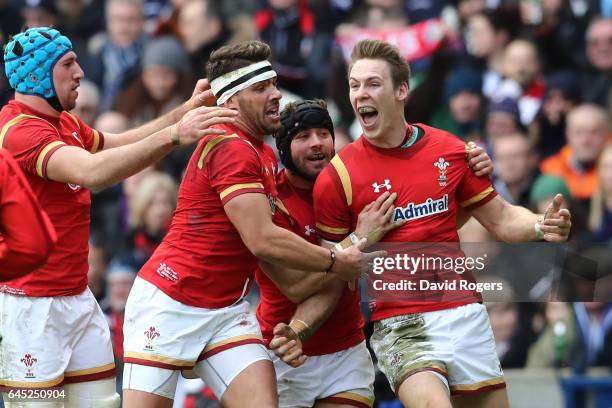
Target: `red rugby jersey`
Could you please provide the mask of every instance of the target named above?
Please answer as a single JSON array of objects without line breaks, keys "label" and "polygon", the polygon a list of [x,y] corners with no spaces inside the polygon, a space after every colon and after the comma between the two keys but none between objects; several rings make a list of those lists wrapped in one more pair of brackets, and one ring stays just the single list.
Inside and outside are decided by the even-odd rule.
[{"label": "red rugby jersey", "polygon": [[57,240],[56,232],[47,216],[42,210],[21,170],[6,149],[0,149],[0,281],[11,279],[29,272],[41,265],[46,261]]},{"label": "red rugby jersey", "polygon": [[[317,230],[322,238],[332,241],[339,241],[356,227],[358,215],[363,207],[374,200],[385,191],[396,192],[398,196],[394,203],[396,219],[409,218],[409,222],[387,234],[381,242],[417,243],[428,242],[458,242],[456,219],[458,207],[475,208],[491,200],[496,194],[487,177],[476,177],[467,164],[466,145],[458,138],[441,130],[418,124],[425,135],[412,146],[387,149],[375,147],[363,136],[346,147],[332,159],[331,164],[319,175],[314,188],[314,204]],[[373,310],[372,320],[379,320],[396,315],[445,309],[481,300],[477,294],[459,302],[372,302]]]},{"label": "red rugby jersey", "polygon": [[94,153],[102,149],[104,142],[103,135],[89,127],[76,116],[65,111],[58,117],[49,116],[36,111],[24,104],[14,100],[3,107],[0,113],[0,146],[6,148],[13,156],[24,173],[43,210],[47,213],[57,233],[58,241],[46,264],[39,269],[24,277],[10,281],[0,287],[0,291],[30,296],[67,296],[80,294],[87,287],[89,225],[90,221],[90,191],[82,186],[53,181],[47,178],[46,169],[48,160],[57,149],[67,145],[80,147]]},{"label": "red rugby jersey", "polygon": [[[304,353],[310,356],[334,353],[349,348],[364,340],[363,329],[364,322],[359,307],[360,298],[358,290],[352,291],[346,286],[342,295],[334,311],[313,336],[304,343]],[[277,209],[273,219],[276,224],[297,234],[306,240],[314,244],[318,241],[315,229],[315,223],[312,199],[312,190],[299,189],[291,184],[284,170],[277,176],[277,188],[278,192]],[[256,313],[266,345],[274,338],[273,329],[280,322],[288,323],[296,311],[297,305],[291,302],[276,286],[273,282],[259,267],[256,272],[256,278],[260,288],[260,301]]]},{"label": "red rugby jersey", "polygon": [[277,165],[273,151],[268,145],[251,137],[234,126],[218,125],[226,131],[226,135],[208,135],[200,141],[189,162],[179,190],[178,204],[166,237],[140,271],[139,276],[155,285],[170,297],[187,305],[206,308],[221,308],[234,304],[247,293],[253,281],[257,260],[244,244],[238,232],[224,211],[224,204],[233,198],[246,193],[257,193],[266,194],[273,205],[276,194],[274,175]]}]

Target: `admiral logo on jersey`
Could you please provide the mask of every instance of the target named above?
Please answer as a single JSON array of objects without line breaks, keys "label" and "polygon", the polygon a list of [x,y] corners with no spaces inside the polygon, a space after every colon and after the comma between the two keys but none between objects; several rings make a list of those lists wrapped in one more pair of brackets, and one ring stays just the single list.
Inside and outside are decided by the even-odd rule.
[{"label": "admiral logo on jersey", "polygon": [[441,213],[448,211],[448,194],[445,194],[442,198],[436,199],[428,198],[425,202],[416,204],[410,203],[404,207],[396,207],[394,213],[393,218],[393,222],[400,220],[410,220],[417,219]]}]

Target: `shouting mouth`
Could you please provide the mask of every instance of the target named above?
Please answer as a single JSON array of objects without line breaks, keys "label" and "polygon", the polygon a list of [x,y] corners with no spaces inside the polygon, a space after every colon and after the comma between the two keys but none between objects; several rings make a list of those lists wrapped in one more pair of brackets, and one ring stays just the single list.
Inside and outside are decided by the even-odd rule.
[{"label": "shouting mouth", "polygon": [[265,111],[265,116],[275,122],[280,120],[279,106],[277,104],[277,106],[270,108]]},{"label": "shouting mouth", "polygon": [[358,108],[358,112],[365,127],[371,127],[375,124],[378,117],[378,111],[374,107],[370,106],[362,106]]}]

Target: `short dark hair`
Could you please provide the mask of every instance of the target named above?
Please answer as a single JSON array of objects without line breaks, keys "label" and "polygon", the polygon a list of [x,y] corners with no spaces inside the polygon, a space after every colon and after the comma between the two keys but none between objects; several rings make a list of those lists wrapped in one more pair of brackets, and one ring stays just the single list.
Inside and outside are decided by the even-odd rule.
[{"label": "short dark hair", "polygon": [[225,74],[258,62],[264,61],[269,59],[271,55],[271,50],[268,45],[260,41],[247,41],[231,45],[227,45],[220,48],[212,53],[206,65],[206,74],[209,82]]},{"label": "short dark hair", "polygon": [[411,73],[409,63],[401,56],[397,47],[386,42],[378,40],[373,40],[367,39],[357,43],[353,49],[351,55],[351,63],[348,71],[349,75],[356,61],[362,59],[380,59],[386,61],[389,65],[394,88],[396,88],[403,82],[409,83]]},{"label": "short dark hair", "polygon": [[[285,105],[281,114],[289,114],[295,112],[297,108],[297,105],[302,103],[302,101],[293,101],[289,102]],[[317,105],[323,109],[327,109],[327,104],[325,100],[319,99],[313,99],[308,101],[309,102],[313,104]]]}]

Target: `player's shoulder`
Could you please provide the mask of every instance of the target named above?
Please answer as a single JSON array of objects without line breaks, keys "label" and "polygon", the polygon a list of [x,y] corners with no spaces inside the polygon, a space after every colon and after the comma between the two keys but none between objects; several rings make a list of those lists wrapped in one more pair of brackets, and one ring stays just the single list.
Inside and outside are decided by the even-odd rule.
[{"label": "player's shoulder", "polygon": [[256,157],[257,153],[254,147],[250,143],[249,141],[242,138],[237,133],[229,133],[224,135],[208,135],[202,138],[198,144],[199,148],[199,152],[198,167],[202,168],[205,162],[209,159],[215,157],[220,157],[225,160],[239,158],[244,159],[250,156]]},{"label": "player's shoulder", "polygon": [[443,152],[447,154],[452,154],[465,155],[467,147],[464,141],[457,136],[445,130],[437,128],[420,123],[419,123],[414,125],[416,126],[424,131],[429,148],[438,152]]}]

